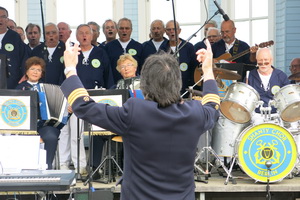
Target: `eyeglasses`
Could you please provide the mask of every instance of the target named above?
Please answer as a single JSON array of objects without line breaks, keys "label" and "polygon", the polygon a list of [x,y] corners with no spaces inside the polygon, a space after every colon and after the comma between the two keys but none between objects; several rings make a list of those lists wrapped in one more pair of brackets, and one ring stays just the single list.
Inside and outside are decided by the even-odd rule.
[{"label": "eyeglasses", "polygon": [[265,62],[261,63],[257,63],[257,66],[266,66],[270,64],[270,62]]},{"label": "eyeglasses", "polygon": [[1,17],[0,15],[0,19],[5,19],[9,18],[5,15],[2,15]]},{"label": "eyeglasses", "polygon": [[40,73],[43,71],[41,69],[31,68],[28,70]]},{"label": "eyeglasses", "polygon": [[129,68],[134,66],[134,64],[128,64],[126,65],[121,65],[120,68],[122,69]]},{"label": "eyeglasses", "polygon": [[289,66],[290,69],[295,68],[300,68],[300,65],[293,65]]}]

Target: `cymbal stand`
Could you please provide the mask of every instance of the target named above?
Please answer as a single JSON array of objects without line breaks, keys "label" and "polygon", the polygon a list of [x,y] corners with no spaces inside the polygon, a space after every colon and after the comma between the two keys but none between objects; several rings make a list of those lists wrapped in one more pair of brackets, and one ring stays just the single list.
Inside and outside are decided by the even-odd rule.
[{"label": "cymbal stand", "polygon": [[[191,93],[192,93],[192,89],[199,83],[204,79],[203,75],[200,79],[200,80],[197,81],[193,86],[189,86],[189,90],[185,91],[181,96],[181,98],[185,96],[184,95],[191,91]],[[191,95],[192,95],[192,94],[191,94]]]}]

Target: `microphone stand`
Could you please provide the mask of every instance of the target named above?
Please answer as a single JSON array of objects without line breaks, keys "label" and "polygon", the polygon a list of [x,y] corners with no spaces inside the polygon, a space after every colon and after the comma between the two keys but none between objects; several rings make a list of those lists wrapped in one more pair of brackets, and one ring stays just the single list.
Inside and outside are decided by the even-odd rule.
[{"label": "microphone stand", "polygon": [[174,25],[175,37],[175,46],[176,44],[175,48],[175,52],[178,52],[173,54],[176,56],[176,54],[180,51],[176,51],[178,50],[178,37],[177,26],[175,12],[174,0],[172,0],[172,4],[173,18]]},{"label": "microphone stand", "polygon": [[266,200],[271,200],[270,187],[269,183],[270,179],[270,175],[269,172],[271,171],[270,167],[272,166],[272,162],[270,161],[266,161],[265,166],[266,164],[267,170],[267,179],[266,194],[267,192],[266,196]]},{"label": "microphone stand", "polygon": [[193,37],[196,37],[196,35],[207,23],[217,15],[220,13],[219,10],[217,10],[212,17],[211,17],[206,21],[205,22],[199,29],[186,40],[185,41],[181,47],[180,47],[175,51],[174,55],[176,55]]},{"label": "microphone stand", "polygon": [[43,36],[45,42],[45,33],[44,20],[43,9],[42,0],[40,0],[41,15],[42,20],[42,24]]}]

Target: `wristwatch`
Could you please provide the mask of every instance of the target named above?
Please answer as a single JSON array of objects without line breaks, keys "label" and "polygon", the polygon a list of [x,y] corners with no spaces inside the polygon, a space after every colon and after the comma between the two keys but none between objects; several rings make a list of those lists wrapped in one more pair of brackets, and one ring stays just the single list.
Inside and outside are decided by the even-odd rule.
[{"label": "wristwatch", "polygon": [[76,71],[76,67],[66,67],[64,70],[64,74],[66,75],[71,71]]}]

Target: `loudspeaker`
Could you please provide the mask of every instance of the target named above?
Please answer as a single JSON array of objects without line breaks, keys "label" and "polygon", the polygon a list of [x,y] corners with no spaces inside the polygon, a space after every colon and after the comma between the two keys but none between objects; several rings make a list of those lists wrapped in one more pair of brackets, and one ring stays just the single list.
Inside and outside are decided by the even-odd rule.
[{"label": "loudspeaker", "polygon": [[[76,191],[74,194],[74,199],[77,200],[113,200],[114,196],[112,191],[110,190],[112,189],[98,189],[89,193],[89,191],[87,190]],[[90,194],[90,198],[89,196]]]}]

